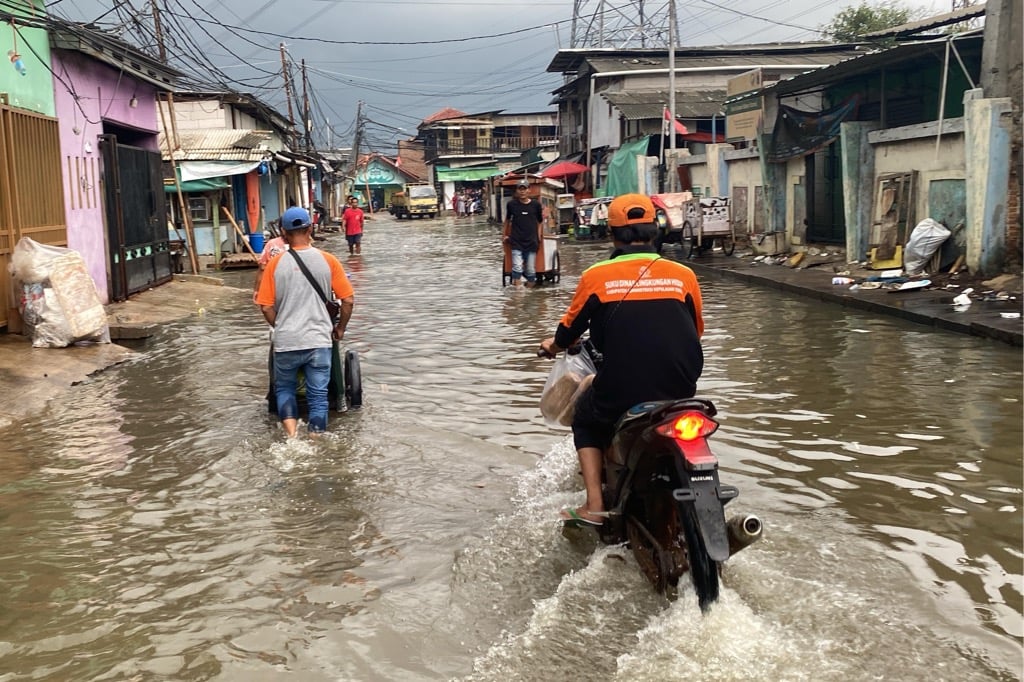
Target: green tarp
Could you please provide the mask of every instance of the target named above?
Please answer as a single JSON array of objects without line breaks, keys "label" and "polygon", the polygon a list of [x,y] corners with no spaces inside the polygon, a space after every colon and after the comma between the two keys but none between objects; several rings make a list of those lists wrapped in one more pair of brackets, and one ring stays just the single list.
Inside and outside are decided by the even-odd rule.
[{"label": "green tarp", "polygon": [[647,157],[650,136],[645,136],[639,140],[621,145],[615,153],[608,165],[607,178],[605,185],[605,196],[613,196],[640,191],[638,173],[637,156]]},{"label": "green tarp", "polygon": [[[212,191],[229,188],[231,186],[224,177],[212,178],[186,181],[180,182],[181,186],[182,192],[201,192]],[[177,190],[174,184],[164,184],[165,193],[175,193]]]},{"label": "green tarp", "polygon": [[443,166],[436,166],[435,170],[438,182],[464,181],[483,180],[499,174],[498,168],[494,166],[481,166],[465,168],[450,168]]}]

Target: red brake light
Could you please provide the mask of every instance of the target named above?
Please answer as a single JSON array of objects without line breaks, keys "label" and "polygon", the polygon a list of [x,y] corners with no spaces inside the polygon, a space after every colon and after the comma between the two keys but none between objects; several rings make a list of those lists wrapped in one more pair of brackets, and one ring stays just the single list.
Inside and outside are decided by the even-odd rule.
[{"label": "red brake light", "polygon": [[688,411],[658,426],[656,430],[659,434],[685,442],[689,442],[708,437],[718,429],[718,422],[698,411]]}]

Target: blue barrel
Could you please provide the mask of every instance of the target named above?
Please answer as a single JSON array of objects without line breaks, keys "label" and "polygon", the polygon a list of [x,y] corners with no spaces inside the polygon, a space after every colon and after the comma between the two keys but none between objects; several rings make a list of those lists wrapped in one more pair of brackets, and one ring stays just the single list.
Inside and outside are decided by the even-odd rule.
[{"label": "blue barrel", "polygon": [[261,231],[257,233],[253,233],[249,235],[249,244],[255,254],[260,254],[264,247],[264,235]]}]

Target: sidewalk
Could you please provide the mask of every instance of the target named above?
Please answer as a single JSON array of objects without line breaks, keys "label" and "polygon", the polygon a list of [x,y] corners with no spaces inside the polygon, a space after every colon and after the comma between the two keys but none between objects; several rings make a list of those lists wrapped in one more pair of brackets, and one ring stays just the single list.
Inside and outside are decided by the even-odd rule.
[{"label": "sidewalk", "polygon": [[28,337],[15,334],[0,334],[0,392],[5,398],[0,404],[0,428],[5,428],[20,420],[32,420],[43,411],[51,400],[58,398],[68,388],[88,380],[89,375],[137,357],[139,353],[117,342],[143,339],[155,333],[161,324],[212,310],[230,297],[251,297],[251,291],[226,286],[216,277],[177,275],[171,282],[135,295],[130,300],[106,306],[112,340],[111,344],[89,344],[64,348],[33,348]]},{"label": "sidewalk", "polygon": [[[1022,312],[1021,277],[1007,278],[999,288],[986,287],[981,281],[943,274],[932,278],[931,287],[903,291],[881,288],[867,289],[861,288],[868,277],[879,277],[880,272],[860,268],[841,259],[809,258],[795,268],[786,267],[787,258],[763,258],[757,261],[751,256],[741,256],[738,251],[734,256],[713,255],[681,260],[700,276],[728,278],[882,315],[888,315],[937,328],[990,338],[1017,346],[1024,346],[1024,322],[1021,317],[1011,319],[1002,315]],[[969,287],[973,287],[971,306],[953,306],[953,298]],[[860,286],[851,290],[852,284],[832,285],[832,279],[841,273]],[[678,251],[666,249],[666,255],[677,258]]]}]

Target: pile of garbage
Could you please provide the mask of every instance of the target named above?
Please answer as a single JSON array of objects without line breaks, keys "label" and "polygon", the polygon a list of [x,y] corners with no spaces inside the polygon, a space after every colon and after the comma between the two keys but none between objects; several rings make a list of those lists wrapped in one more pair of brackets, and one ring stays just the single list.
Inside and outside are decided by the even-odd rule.
[{"label": "pile of garbage", "polygon": [[83,342],[110,343],[107,315],[81,254],[71,249],[39,243],[27,237],[22,237],[13,251],[9,268],[15,280],[19,311],[26,326],[27,335],[31,337],[33,347],[60,348]]}]

